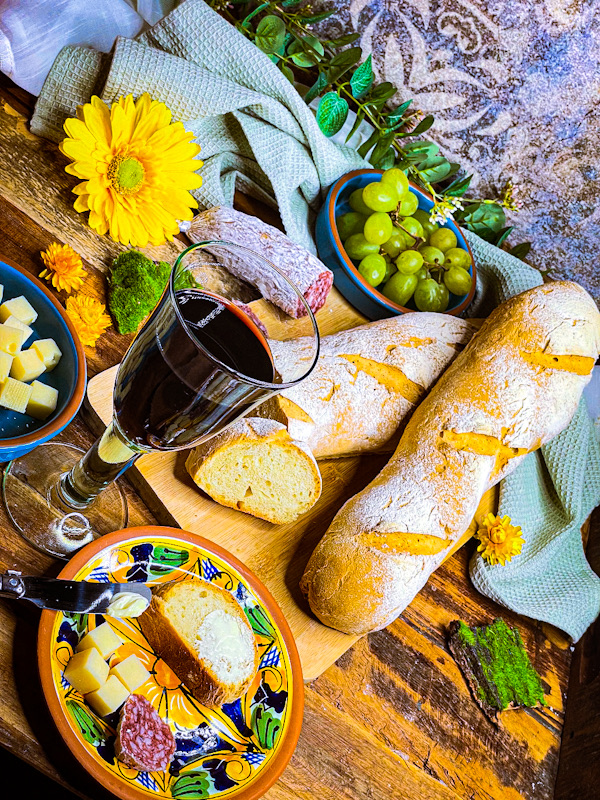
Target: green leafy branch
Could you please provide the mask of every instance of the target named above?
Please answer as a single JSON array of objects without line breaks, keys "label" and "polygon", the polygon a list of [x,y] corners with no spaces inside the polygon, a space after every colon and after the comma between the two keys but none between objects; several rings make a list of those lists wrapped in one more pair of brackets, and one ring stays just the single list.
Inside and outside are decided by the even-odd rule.
[{"label": "green leafy branch", "polygon": [[[514,228],[506,225],[505,210],[517,211],[513,187],[509,182],[496,199],[463,199],[469,188],[473,176],[463,174],[459,163],[447,161],[435,143],[419,138],[433,126],[435,117],[411,109],[412,100],[405,101],[391,109],[389,103],[398,90],[391,82],[376,83],[370,55],[362,61],[362,49],[354,44],[359,37],[357,32],[331,39],[319,40],[308,27],[329,18],[335,11],[313,12],[311,5],[303,0],[210,0],[211,5],[270,58],[291,82],[310,83],[304,99],[307,104],[320,97],[315,120],[328,138],[340,132],[346,122],[351,108],[357,116],[345,139],[348,144],[364,120],[373,127],[372,135],[357,148],[358,154],[376,168],[387,169],[393,166],[403,169],[411,180],[430,194],[435,202],[431,218],[441,222],[451,217],[492,244],[508,249],[506,240]],[[514,256],[525,258],[531,243],[523,243],[509,249]]]}]

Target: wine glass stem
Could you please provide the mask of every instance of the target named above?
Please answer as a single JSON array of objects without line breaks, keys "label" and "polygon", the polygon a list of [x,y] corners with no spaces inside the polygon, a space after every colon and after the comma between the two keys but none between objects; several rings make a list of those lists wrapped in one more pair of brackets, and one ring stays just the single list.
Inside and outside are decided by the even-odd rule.
[{"label": "wine glass stem", "polygon": [[102,491],[132,465],[141,454],[128,447],[116,433],[112,421],[104,433],[92,446],[72,469],[61,477],[56,488],[56,493],[62,504],[71,509],[81,510],[86,508]]}]

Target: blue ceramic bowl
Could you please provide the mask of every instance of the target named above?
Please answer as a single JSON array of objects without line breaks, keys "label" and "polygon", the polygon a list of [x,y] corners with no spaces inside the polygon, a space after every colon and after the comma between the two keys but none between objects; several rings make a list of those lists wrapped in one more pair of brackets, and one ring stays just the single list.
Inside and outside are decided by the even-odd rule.
[{"label": "blue ceramic bowl", "polygon": [[6,462],[23,455],[42,443],[49,441],[68,425],[78,411],[84,396],[86,384],[86,365],[84,351],[71,322],[59,302],[42,283],[14,265],[0,261],[0,284],[4,286],[3,301],[23,294],[38,313],[38,318],[31,326],[35,331],[26,344],[26,349],[37,339],[54,338],[63,355],[54,371],[42,374],[38,380],[59,390],[58,403],[55,412],[45,420],[37,420],[27,415],[0,408],[0,463]]},{"label": "blue ceramic bowl", "polygon": [[[353,191],[377,180],[383,170],[369,169],[353,171],[341,177],[329,189],[326,200],[318,215],[316,223],[316,240],[319,257],[333,272],[335,286],[350,303],[370,320],[386,318],[399,314],[417,310],[411,298],[407,307],[395,304],[366,282],[345,251],[337,229],[336,217],[351,210],[348,200]],[[474,296],[476,280],[474,261],[470,248],[459,227],[451,221],[442,226],[453,230],[458,240],[458,246],[468,251],[471,259],[470,273],[473,279],[471,289],[467,295],[459,296],[450,293],[448,307],[444,313],[458,316],[467,308]],[[411,190],[418,196],[419,208],[428,211],[433,207],[433,202],[429,195],[411,183]]]}]

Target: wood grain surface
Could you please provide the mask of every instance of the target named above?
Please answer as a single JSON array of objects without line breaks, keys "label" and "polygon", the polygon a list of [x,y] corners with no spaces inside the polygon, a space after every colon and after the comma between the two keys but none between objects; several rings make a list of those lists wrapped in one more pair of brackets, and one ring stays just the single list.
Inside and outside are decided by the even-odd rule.
[{"label": "wood grain surface", "polygon": [[[571,656],[567,640],[557,631],[506,611],[475,592],[468,578],[468,560],[474,545],[469,542],[435,573],[404,614],[385,630],[363,638],[306,688],[304,724],[297,750],[279,782],[265,795],[270,800],[477,800],[550,800],[553,796],[563,718],[563,705]],[[103,273],[119,246],[91,231],[72,207],[71,187],[76,181],[63,173],[64,162],[55,146],[31,136],[26,126],[32,99],[0,79],[0,179],[0,253],[35,275],[42,267],[38,253],[53,241],[70,243],[83,254],[89,274],[84,291],[105,299]],[[39,685],[35,656],[38,610],[0,600],[0,744],[80,796],[100,800],[107,797],[106,791],[83,773],[58,736],[44,704]],[[446,628],[451,619],[462,618],[469,624],[489,622],[498,615],[519,628],[528,651],[547,688],[548,709],[504,712],[497,729],[481,714],[445,645]],[[37,574],[57,574],[61,564],[34,551],[14,532],[0,507],[0,566]],[[110,328],[94,350],[86,349],[90,376],[119,362],[130,340]],[[82,412],[60,437],[87,447],[92,437]],[[125,480],[134,525],[154,521],[152,514]],[[352,479],[358,487],[376,467],[362,464]],[[178,242],[162,250],[162,257],[171,258],[184,245]],[[27,771],[18,777],[20,794],[27,794]],[[244,210],[259,209],[241,198]]]}]

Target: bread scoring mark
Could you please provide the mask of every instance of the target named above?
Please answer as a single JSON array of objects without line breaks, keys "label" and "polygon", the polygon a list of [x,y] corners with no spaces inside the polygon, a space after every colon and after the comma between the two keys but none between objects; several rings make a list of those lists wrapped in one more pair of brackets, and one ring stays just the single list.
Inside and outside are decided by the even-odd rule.
[{"label": "bread scoring mark", "polygon": [[425,393],[424,387],[408,378],[400,368],[363,357],[357,354],[340,354],[340,357],[345,359],[356,367],[355,379],[360,371],[364,372],[372,377],[379,383],[387,388],[400,394],[411,403],[416,404]]},{"label": "bread scoring mark", "polygon": [[366,547],[374,547],[385,552],[404,553],[410,555],[434,555],[440,553],[452,544],[451,540],[431,535],[425,534],[398,532],[364,532],[361,541]]},{"label": "bread scoring mark", "polygon": [[398,346],[413,348],[416,348],[433,344],[437,341],[436,340],[428,337],[424,338],[416,337],[411,337],[404,342],[399,342]]},{"label": "bread scoring mark", "polygon": [[310,424],[315,424],[313,419],[297,404],[285,397],[279,395],[278,400],[281,411],[289,418]]},{"label": "bread scoring mark", "polygon": [[446,429],[441,431],[440,435],[443,442],[447,444],[456,450],[470,452],[478,455],[493,456],[508,459],[524,455],[530,451],[526,448],[511,447],[502,443],[498,438],[485,434],[473,432],[459,433],[453,430]]},{"label": "bread scoring mark", "polygon": [[524,360],[534,365],[549,369],[554,369],[586,376],[590,374],[594,365],[594,359],[588,356],[551,354],[538,351],[530,352],[522,351],[522,355]]}]

